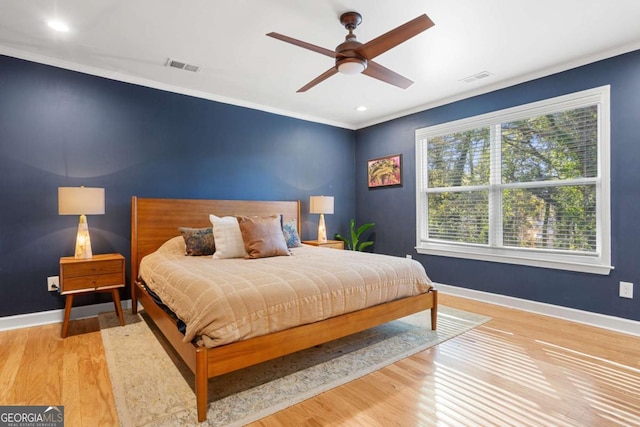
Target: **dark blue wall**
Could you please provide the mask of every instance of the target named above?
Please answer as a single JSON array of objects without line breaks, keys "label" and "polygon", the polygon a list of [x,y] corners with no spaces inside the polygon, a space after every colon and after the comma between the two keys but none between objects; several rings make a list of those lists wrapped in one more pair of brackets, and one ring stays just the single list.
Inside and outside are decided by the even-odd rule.
[{"label": "dark blue wall", "polygon": [[[640,230],[637,222],[640,216],[640,51],[627,54],[501,90],[435,108],[357,131],[356,154],[357,223],[376,222],[375,251],[402,256],[410,253],[423,264],[431,278],[436,282],[631,319],[640,320]],[[436,256],[416,255],[415,214],[415,129],[472,116],[603,85],[611,85],[611,190],[612,262],[615,268],[609,276],[596,275]],[[396,153],[403,153],[404,186],[372,190],[367,190],[366,165],[368,159]],[[618,296],[618,285],[621,280],[636,283],[636,299],[623,299]]]},{"label": "dark blue wall", "polygon": [[[58,257],[73,255],[77,218],[57,214],[57,187],[62,186],[104,186],[106,193],[106,215],[88,217],[94,253],[119,252],[128,257],[130,250],[130,199],[132,195],[147,197],[237,199],[250,200],[302,200],[303,238],[314,240],[319,216],[307,214],[310,195],[334,195],[336,214],[325,216],[329,234],[347,231],[349,219],[355,215],[355,187],[354,183],[355,135],[353,131],[114,81],[7,57],[0,57],[0,316],[36,312],[64,307],[62,298],[46,291],[46,277],[58,274]],[[86,296],[78,305],[103,301],[100,296]]]}]

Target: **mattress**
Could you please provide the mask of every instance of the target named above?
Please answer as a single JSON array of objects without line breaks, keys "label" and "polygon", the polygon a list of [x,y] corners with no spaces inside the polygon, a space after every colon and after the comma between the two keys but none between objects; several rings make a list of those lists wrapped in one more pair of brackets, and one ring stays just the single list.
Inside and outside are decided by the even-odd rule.
[{"label": "mattress", "polygon": [[421,264],[414,260],[385,255],[307,246],[291,248],[291,255],[256,259],[214,259],[209,256],[185,256],[184,240],[179,236],[166,242],[155,252],[142,258],[139,271],[140,277],[186,325],[185,342],[196,341],[199,346],[214,347],[322,320],[397,299],[427,292],[431,289],[431,282]]}]

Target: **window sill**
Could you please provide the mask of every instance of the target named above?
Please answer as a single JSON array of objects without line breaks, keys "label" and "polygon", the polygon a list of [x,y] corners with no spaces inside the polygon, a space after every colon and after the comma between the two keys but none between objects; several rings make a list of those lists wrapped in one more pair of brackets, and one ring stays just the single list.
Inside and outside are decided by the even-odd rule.
[{"label": "window sill", "polygon": [[534,254],[534,256],[529,256],[532,254],[514,253],[500,253],[483,248],[480,249],[474,248],[451,247],[446,245],[429,245],[429,247],[424,246],[416,248],[417,253],[421,254],[443,256],[459,258],[511,264],[586,273],[604,275],[608,275],[613,268],[608,262],[603,263],[598,257],[582,257],[552,254]]}]

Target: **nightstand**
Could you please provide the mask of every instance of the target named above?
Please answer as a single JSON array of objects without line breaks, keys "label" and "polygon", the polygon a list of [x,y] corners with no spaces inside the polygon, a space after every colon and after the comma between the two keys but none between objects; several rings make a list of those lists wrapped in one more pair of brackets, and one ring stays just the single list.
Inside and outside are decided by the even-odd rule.
[{"label": "nightstand", "polygon": [[62,338],[67,338],[68,324],[74,296],[81,294],[96,292],[111,292],[116,311],[120,320],[120,324],[124,327],[124,320],[119,293],[119,288],[125,287],[125,259],[121,254],[107,254],[95,255],[89,259],[77,259],[73,257],[60,257],[60,294],[66,296],[64,318],[62,330]]},{"label": "nightstand", "polygon": [[317,240],[306,240],[308,241],[303,241],[302,243],[315,246],[321,247],[338,249],[343,250],[344,248],[344,242],[339,240],[327,240],[326,242],[322,242]]}]

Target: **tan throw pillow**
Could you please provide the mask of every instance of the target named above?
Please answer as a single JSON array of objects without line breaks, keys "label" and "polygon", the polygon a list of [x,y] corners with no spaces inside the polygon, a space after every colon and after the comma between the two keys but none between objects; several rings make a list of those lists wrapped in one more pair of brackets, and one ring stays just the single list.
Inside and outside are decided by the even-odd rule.
[{"label": "tan throw pillow", "polygon": [[244,243],[244,247],[248,255],[247,258],[261,258],[277,256],[286,256],[290,254],[283,234],[279,215],[267,217],[254,217],[236,216],[238,222]]}]

